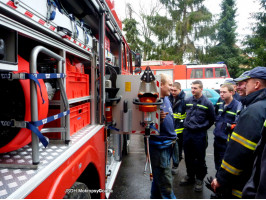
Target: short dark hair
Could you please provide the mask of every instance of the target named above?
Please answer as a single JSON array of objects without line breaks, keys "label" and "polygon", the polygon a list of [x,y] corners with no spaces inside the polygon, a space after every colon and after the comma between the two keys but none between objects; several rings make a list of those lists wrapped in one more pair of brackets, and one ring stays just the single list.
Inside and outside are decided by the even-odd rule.
[{"label": "short dark hair", "polygon": [[178,82],[174,82],[173,85],[173,87],[176,87],[177,89],[181,89],[181,84]]},{"label": "short dark hair", "polygon": [[199,84],[199,86],[202,90],[203,87],[203,85],[202,81],[198,80],[194,81],[193,80],[192,84]]}]

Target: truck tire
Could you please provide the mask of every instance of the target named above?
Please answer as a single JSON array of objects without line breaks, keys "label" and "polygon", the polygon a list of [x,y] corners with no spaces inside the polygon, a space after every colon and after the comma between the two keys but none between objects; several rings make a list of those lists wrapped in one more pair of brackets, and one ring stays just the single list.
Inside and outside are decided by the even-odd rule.
[{"label": "truck tire", "polygon": [[79,182],[75,182],[71,188],[72,189],[67,190],[65,195],[64,198],[65,199],[91,199],[91,196],[88,188],[86,184]]}]

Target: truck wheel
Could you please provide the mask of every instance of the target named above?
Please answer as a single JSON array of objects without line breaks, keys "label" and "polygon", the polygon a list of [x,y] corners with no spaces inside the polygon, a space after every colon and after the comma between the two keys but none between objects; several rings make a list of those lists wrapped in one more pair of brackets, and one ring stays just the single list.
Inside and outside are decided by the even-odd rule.
[{"label": "truck wheel", "polygon": [[71,187],[72,188],[67,190],[65,195],[64,198],[65,199],[91,199],[91,197],[88,187],[87,188],[86,184],[79,182],[75,182],[73,186]]}]

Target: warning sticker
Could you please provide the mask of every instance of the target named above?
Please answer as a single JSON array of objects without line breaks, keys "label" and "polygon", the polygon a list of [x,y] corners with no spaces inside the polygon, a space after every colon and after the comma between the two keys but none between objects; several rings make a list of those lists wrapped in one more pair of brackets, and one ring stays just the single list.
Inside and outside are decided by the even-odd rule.
[{"label": "warning sticker", "polygon": [[125,92],[131,92],[131,82],[125,82]]}]

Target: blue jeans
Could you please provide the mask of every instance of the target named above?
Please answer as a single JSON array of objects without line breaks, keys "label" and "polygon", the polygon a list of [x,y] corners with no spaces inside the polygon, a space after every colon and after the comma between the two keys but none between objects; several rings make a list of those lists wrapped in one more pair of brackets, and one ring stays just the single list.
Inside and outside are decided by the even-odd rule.
[{"label": "blue jeans", "polygon": [[171,156],[173,152],[173,148],[171,144],[168,148],[159,149],[156,145],[150,145],[150,153],[151,161],[153,176],[153,180],[151,188],[151,199],[157,199],[161,198],[166,199],[176,199],[176,198],[173,192],[172,178],[171,167]]},{"label": "blue jeans", "polygon": [[172,154],[173,161],[173,165],[174,167],[178,167],[180,159],[179,152],[179,143],[178,145],[177,140],[175,144],[174,143],[173,152],[173,156]]}]

